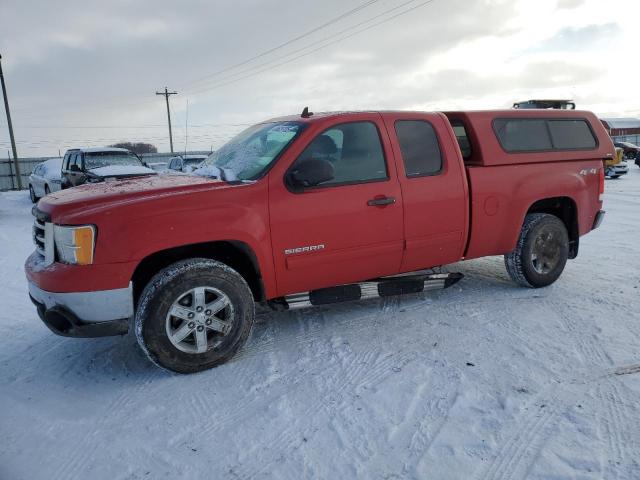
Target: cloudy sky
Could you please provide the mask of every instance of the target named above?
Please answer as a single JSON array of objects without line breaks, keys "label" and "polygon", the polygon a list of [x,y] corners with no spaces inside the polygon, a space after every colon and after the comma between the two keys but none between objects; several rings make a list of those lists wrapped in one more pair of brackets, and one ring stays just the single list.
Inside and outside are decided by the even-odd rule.
[{"label": "cloudy sky", "polygon": [[[297,0],[203,0],[178,2],[174,0],[56,0],[1,0],[0,49],[20,156],[57,155],[57,151],[79,146],[97,146],[122,141],[148,141],[163,151],[169,151],[165,100],[154,93],[166,87],[179,93],[170,98],[176,150],[189,149],[214,149],[245,126],[270,117],[299,112],[306,105],[316,111],[355,109],[417,109],[421,110],[507,108],[515,101],[545,97],[575,99],[579,108],[590,109],[603,116],[640,116],[640,2],[636,0]],[[0,158],[10,146],[4,111],[0,109]]]}]

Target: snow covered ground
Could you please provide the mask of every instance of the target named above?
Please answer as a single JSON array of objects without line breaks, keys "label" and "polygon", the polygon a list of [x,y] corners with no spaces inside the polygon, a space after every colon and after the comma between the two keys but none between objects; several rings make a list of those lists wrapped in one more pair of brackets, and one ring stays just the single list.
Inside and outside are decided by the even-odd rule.
[{"label": "snow covered ground", "polygon": [[451,266],[467,277],[448,291],[260,316],[251,339],[235,360],[217,369],[189,376],[172,375],[154,367],[142,355],[133,337],[80,340],[56,337],[42,325],[28,299],[21,263],[32,250],[30,206],[26,192],[0,195],[0,480],[263,478],[300,478],[559,479],[640,479],[640,170],[634,166],[624,179],[607,181],[605,208],[609,212],[601,229],[583,238],[579,259],[570,262],[559,282],[543,290],[517,288],[508,280],[501,258],[489,258]]}]

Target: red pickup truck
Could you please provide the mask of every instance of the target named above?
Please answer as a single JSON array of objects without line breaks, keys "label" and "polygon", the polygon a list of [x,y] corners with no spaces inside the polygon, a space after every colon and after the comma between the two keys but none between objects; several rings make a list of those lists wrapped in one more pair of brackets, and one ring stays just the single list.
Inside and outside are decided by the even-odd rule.
[{"label": "red pickup truck", "polygon": [[614,155],[614,147],[602,124],[592,113],[580,111],[494,111],[431,113],[409,112],[348,112],[313,114],[305,110],[302,115],[270,120],[248,128],[212,155],[196,175],[163,175],[86,185],[48,195],[34,207],[36,249],[25,264],[31,298],[45,324],[58,335],[86,337],[123,334],[134,327],[139,344],[153,362],[167,369],[187,373],[210,368],[228,360],[245,342],[253,325],[255,301],[286,308],[410,292],[451,285],[461,277],[455,274],[431,275],[423,269],[490,255],[504,255],[507,272],[515,282],[526,287],[543,287],[553,283],[578,252],[579,237],[598,227],[603,218],[602,195],[604,188],[603,160]]}]

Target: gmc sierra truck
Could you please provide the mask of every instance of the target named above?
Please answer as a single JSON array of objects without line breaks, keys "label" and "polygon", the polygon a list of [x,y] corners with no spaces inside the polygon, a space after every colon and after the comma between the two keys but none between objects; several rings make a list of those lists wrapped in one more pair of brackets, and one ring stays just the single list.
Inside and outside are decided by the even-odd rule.
[{"label": "gmc sierra truck", "polygon": [[153,362],[166,369],[185,374],[214,367],[230,359],[248,338],[254,319],[255,302],[290,308],[442,288],[459,281],[460,274],[431,274],[427,269],[477,257],[503,255],[510,278],[523,287],[545,287],[558,279],[568,260],[578,256],[579,239],[602,222],[603,160],[612,158],[615,148],[601,123],[592,113],[583,111],[521,110],[434,113],[409,112],[348,112],[312,114],[306,108],[302,114],[267,121],[248,128],[212,155],[194,175],[163,175],[88,185],[49,194],[33,208],[35,250],[25,264],[30,296],[42,320],[56,334],[74,337],[121,335],[133,328],[141,348]]}]

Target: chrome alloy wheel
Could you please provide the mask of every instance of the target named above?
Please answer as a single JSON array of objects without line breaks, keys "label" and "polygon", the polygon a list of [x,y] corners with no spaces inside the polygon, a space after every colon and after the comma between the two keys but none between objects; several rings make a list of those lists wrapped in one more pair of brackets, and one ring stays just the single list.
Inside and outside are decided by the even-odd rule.
[{"label": "chrome alloy wheel", "polygon": [[167,314],[166,321],[166,333],[171,343],[180,350],[187,353],[203,353],[218,346],[233,327],[234,319],[234,311],[233,306],[228,296],[218,289],[206,286],[194,288],[180,295],[172,304]]}]

